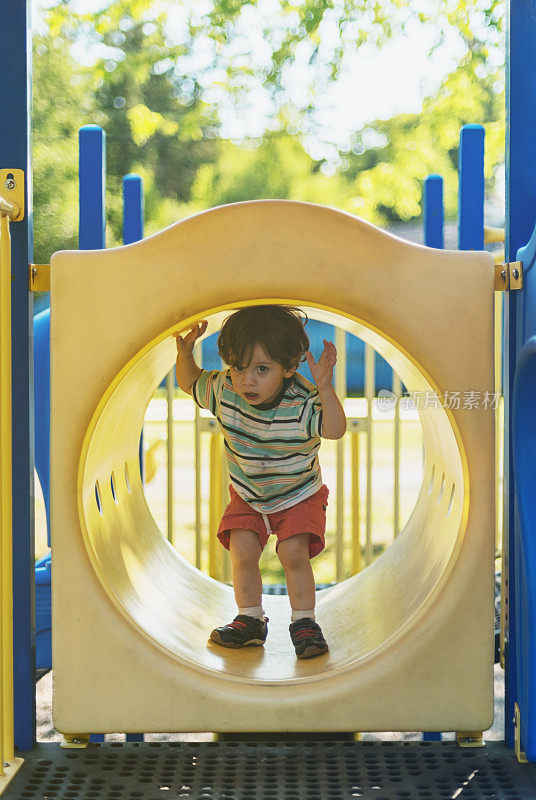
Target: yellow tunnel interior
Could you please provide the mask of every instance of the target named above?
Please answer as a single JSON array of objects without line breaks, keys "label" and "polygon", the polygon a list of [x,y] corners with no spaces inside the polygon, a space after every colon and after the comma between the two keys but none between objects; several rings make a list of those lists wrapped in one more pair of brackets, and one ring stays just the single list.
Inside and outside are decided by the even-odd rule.
[{"label": "yellow tunnel interior", "polygon": [[[111,383],[96,410],[84,439],[78,477],[78,498],[81,523],[87,551],[100,581],[121,615],[156,647],[195,669],[218,675],[222,680],[265,684],[276,684],[329,679],[333,674],[353,668],[399,642],[439,598],[459,552],[466,524],[469,491],[466,459],[461,438],[450,412],[440,403],[420,409],[425,449],[424,475],[418,498],[407,524],[387,550],[360,574],[317,593],[317,616],[331,647],[327,657],[298,662],[288,644],[288,597],[266,596],[262,599],[270,621],[272,646],[238,653],[207,642],[211,628],[228,622],[236,613],[232,588],[215,581],[187,562],[161,533],[147,505],[139,471],[139,444],[146,408],[154,392],[175,361],[176,348],[172,334],[203,318],[209,319],[207,336],[219,329],[226,315],[239,305],[280,302],[301,306],[299,299],[260,298],[252,302],[211,309],[195,318],[183,319],[149,343],[130,360]],[[410,393],[440,393],[433,381],[404,349],[358,319],[339,315],[336,309],[302,306],[309,316],[340,327],[371,344],[395,369]]]}]

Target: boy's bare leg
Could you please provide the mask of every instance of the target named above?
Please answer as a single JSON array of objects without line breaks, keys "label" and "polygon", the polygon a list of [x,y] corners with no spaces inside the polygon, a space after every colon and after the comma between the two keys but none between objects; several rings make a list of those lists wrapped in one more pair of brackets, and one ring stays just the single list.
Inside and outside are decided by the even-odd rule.
[{"label": "boy's bare leg", "polygon": [[315,620],[315,582],[309,556],[309,544],[310,534],[297,534],[279,542],[277,551],[286,574],[288,593],[292,610],[291,621],[289,631],[298,659],[307,659],[325,654],[329,649],[328,645],[319,626]]},{"label": "boy's bare leg", "polygon": [[229,547],[231,559],[234,592],[239,611],[238,616],[229,624],[215,628],[209,636],[212,641],[225,647],[238,648],[253,646],[261,646],[265,643],[268,631],[267,622],[261,603],[262,593],[262,582],[259,567],[259,561],[262,551],[257,533],[251,530],[241,529],[232,529],[230,533]]},{"label": "boy's bare leg", "polygon": [[233,587],[236,601],[238,608],[257,607],[262,605],[262,580],[259,565],[259,561],[262,551],[257,533],[251,530],[233,529],[230,533],[230,544],[229,548],[231,559]]},{"label": "boy's bare leg", "polygon": [[295,534],[289,538],[279,542],[277,552],[286,575],[287,589],[292,610],[315,610],[315,582],[309,554],[309,533]]}]

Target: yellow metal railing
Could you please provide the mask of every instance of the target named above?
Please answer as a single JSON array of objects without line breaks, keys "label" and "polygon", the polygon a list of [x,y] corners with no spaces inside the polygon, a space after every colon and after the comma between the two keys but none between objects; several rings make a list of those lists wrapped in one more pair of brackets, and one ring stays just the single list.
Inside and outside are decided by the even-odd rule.
[{"label": "yellow metal railing", "polygon": [[[1,560],[0,579],[0,645],[1,649],[0,690],[0,794],[22,763],[22,759],[15,758],[14,739],[13,673],[13,620],[12,565],[12,439],[11,344],[11,256],[10,219],[21,219],[21,207],[0,197],[0,556]],[[12,175],[9,183],[5,180],[5,187],[16,183]]]},{"label": "yellow metal railing", "polygon": [[[503,536],[503,504],[502,467],[504,455],[504,404],[502,390],[502,341],[504,293],[496,291],[494,300],[495,330],[495,350],[494,355],[495,377],[495,393],[499,400],[495,412],[495,440],[496,444],[495,459],[495,477],[496,515],[495,535],[496,553],[501,559],[501,603],[500,626],[500,666],[505,669],[506,601],[507,594],[506,587],[506,542]],[[484,243],[503,243],[505,239],[505,229],[485,227],[484,232]],[[502,248],[493,252],[494,260],[496,264],[504,263],[505,252]]]}]

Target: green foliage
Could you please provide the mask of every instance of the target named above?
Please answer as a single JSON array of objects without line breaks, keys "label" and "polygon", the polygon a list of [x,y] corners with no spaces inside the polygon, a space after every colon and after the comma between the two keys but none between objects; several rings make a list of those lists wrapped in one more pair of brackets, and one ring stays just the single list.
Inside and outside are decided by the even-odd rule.
[{"label": "green foliage", "polygon": [[340,207],[347,207],[348,190],[338,176],[325,176],[320,171],[320,162],[314,161],[308,154],[301,143],[286,133],[276,135],[267,135],[255,146],[244,147],[227,141],[220,142],[218,158],[213,164],[204,165],[199,169],[192,190],[192,202],[200,208],[247,200],[278,198],[320,203]]},{"label": "green foliage", "polygon": [[421,114],[401,114],[389,120],[372,122],[354,135],[350,152],[340,154],[336,170],[324,161],[313,160],[296,137],[284,133],[267,135],[254,147],[221,142],[216,162],[199,167],[192,189],[192,201],[200,208],[243,200],[266,198],[294,199],[331,205],[346,210],[380,226],[421,218],[424,181],[430,173],[440,173],[444,178],[444,203],[447,218],[455,218],[457,213],[459,136],[461,127],[471,121],[483,124],[486,131],[485,177],[487,194],[492,194],[504,152],[504,97],[500,76],[490,74],[481,79],[478,74],[486,53],[471,53],[460,68],[447,76],[438,93],[425,101]]},{"label": "green foliage", "polygon": [[[96,81],[95,103],[99,113],[99,122],[106,130],[110,195],[121,196],[121,181],[125,174],[142,171],[152,179],[145,183],[145,209],[149,225],[158,213],[163,199],[184,203],[188,201],[191,187],[199,166],[213,160],[215,151],[214,135],[217,125],[212,109],[202,100],[199,84],[178,73],[175,66],[176,60],[185,51],[183,46],[171,46],[167,43],[163,16],[154,17],[150,23],[129,16],[121,18],[121,29],[100,23],[101,41],[110,51],[92,68]],[[121,209],[110,207],[109,218],[113,239],[118,243],[121,233]]]},{"label": "green foliage", "polygon": [[[420,217],[423,180],[432,171],[445,176],[445,211],[450,218],[456,213],[458,140],[461,125],[478,121],[486,127],[486,178],[488,191],[492,191],[504,147],[503,88],[497,51],[501,48],[503,3],[496,0],[433,0],[423,5],[387,0],[280,0],[277,14],[267,14],[265,0],[207,0],[205,4],[183,0],[185,26],[181,36],[172,38],[166,17],[177,5],[168,0],[113,0],[98,14],[76,14],[69,3],[60,2],[47,12],[45,30],[34,38],[34,130],[36,262],[46,262],[54,250],[76,246],[78,206],[78,128],[85,123],[98,123],[106,130],[108,247],[122,241],[122,177],[136,171],[144,180],[146,229],[149,234],[193,212],[224,203],[261,198],[296,199],[336,206],[381,225]],[[350,148],[329,161],[311,157],[306,148],[314,130],[314,106],[309,95],[300,109],[290,102],[285,92],[286,69],[297,59],[308,58],[312,82],[318,81],[317,92],[338,72],[346,54],[366,42],[381,46],[388,38],[404,31],[416,19],[437,24],[437,47],[449,28],[456,31],[466,50],[458,68],[448,75],[437,93],[425,101],[421,112],[371,122],[353,135]],[[219,139],[220,127],[213,91],[215,86],[240,103],[252,88],[264,85],[273,98],[273,127],[254,141],[232,142]],[[265,58],[244,54],[244,26],[259,18]],[[70,53],[74,45],[79,52],[97,52],[92,64],[84,66]],[[202,50],[202,66],[194,66]],[[335,27],[338,37],[325,35]]]},{"label": "green foliage", "polygon": [[[107,149],[107,246],[120,243],[122,234],[122,177],[134,171],[145,176],[145,208],[149,226],[154,216],[161,218],[161,205],[164,200],[180,205],[186,203],[199,165],[209,163],[214,158],[217,123],[213,110],[202,100],[199,84],[176,70],[176,60],[184,51],[183,46],[169,46],[164,29],[165,17],[159,16],[148,22],[137,17],[152,4],[126,0],[108,9],[107,15],[77,15],[64,5],[52,8],[48,14],[48,32],[35,39],[35,77],[34,131],[35,179],[41,193],[36,195],[36,232],[39,258],[45,260],[57,249],[76,246],[78,143],[77,130],[82,124],[95,123],[105,128]],[[93,36],[105,51],[92,67],[83,68],[70,54],[70,46]],[[49,216],[55,217],[49,228]]]},{"label": "green foliage", "polygon": [[59,37],[35,35],[34,40],[33,158],[34,170],[34,263],[47,263],[52,253],[59,249],[77,248],[78,208],[78,128],[85,123],[88,105],[87,84],[83,77],[74,73],[65,40]]},{"label": "green foliage", "polygon": [[[199,7],[195,2],[189,18],[191,36],[206,39],[213,43],[213,63],[227,70],[227,88],[239,96],[242,88],[247,88],[252,58],[244,49],[237,57],[237,42],[245,29],[257,27],[270,54],[257,69],[258,78],[280,99],[284,95],[289,67],[297,61],[309,65],[311,88],[319,94],[339,74],[348,56],[365,44],[381,47],[390,39],[413,29],[416,24],[432,24],[437,32],[435,47],[440,46],[449,33],[455,33],[463,43],[468,54],[484,46],[498,48],[502,46],[503,20],[505,13],[505,0],[431,0],[409,3],[404,0],[280,0],[278,6],[262,0],[210,0]],[[301,111],[314,113],[314,106],[305,106]]]},{"label": "green foliage", "polygon": [[504,159],[504,94],[500,75],[490,74],[480,78],[478,74],[486,52],[472,52],[456,71],[447,76],[438,93],[425,101],[421,114],[399,115],[389,120],[373,122],[353,137],[352,149],[345,157],[345,178],[355,189],[354,212],[376,224],[383,225],[396,221],[406,221],[420,216],[423,185],[425,178],[432,173],[440,173],[444,179],[444,202],[446,218],[454,218],[457,212],[459,132],[462,126],[468,123],[481,123],[486,129],[485,152],[485,176],[487,193],[492,194],[499,169]]}]

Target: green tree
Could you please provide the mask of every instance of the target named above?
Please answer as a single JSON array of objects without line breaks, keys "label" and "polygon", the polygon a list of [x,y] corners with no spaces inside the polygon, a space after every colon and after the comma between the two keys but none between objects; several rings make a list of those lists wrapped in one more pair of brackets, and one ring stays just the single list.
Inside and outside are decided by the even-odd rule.
[{"label": "green tree", "polygon": [[297,139],[284,133],[267,135],[257,142],[249,142],[246,147],[227,141],[220,141],[217,161],[200,166],[192,189],[191,202],[194,207],[199,209],[228,203],[259,199],[292,199],[343,207],[347,204],[349,191],[343,180],[337,175],[327,176],[320,171],[320,162],[314,161]]},{"label": "green tree", "polygon": [[[55,249],[76,246],[78,143],[77,130],[83,123],[97,123],[105,129],[107,146],[107,191],[108,245],[120,243],[122,234],[121,180],[126,173],[139,172],[144,179],[146,215],[149,227],[154,221],[162,222],[162,208],[169,214],[181,215],[181,207],[188,199],[198,166],[214,158],[217,123],[214,110],[203,101],[198,83],[177,71],[176,60],[185,47],[168,44],[162,15],[148,20],[135,18],[143,4],[132,0],[122,4],[126,14],[117,20],[100,15],[78,15],[63,3],[47,12],[45,32],[35,37],[34,57],[35,71],[34,135],[36,198],[36,229],[39,236],[39,252],[44,261]],[[101,56],[89,67],[82,66],[70,54],[71,46],[85,43],[99,44]],[[55,217],[52,225],[45,231],[50,216]]]},{"label": "green tree", "polygon": [[69,54],[65,40],[40,34],[34,36],[33,149],[34,191],[34,259],[36,263],[47,263],[52,253],[60,249],[76,248],[78,232],[78,128],[86,122],[91,101],[86,76],[78,72]]},{"label": "green tree", "polygon": [[161,15],[148,22],[125,15],[120,21],[120,29],[101,24],[95,26],[107,51],[91,70],[97,86],[94,100],[99,122],[106,129],[111,220],[116,241],[121,228],[120,198],[122,177],[131,171],[143,174],[146,192],[146,212],[149,225],[158,212],[158,207],[165,198],[177,207],[188,201],[192,184],[199,166],[213,160],[215,155],[217,122],[213,109],[202,100],[199,84],[176,70],[176,59],[184,53],[185,46],[173,46],[168,43],[164,28],[165,18]]},{"label": "green tree", "polygon": [[485,51],[477,51],[470,54],[459,68],[447,76],[436,95],[425,100],[420,114],[401,114],[389,120],[372,122],[353,137],[351,150],[343,156],[343,173],[347,182],[354,187],[353,212],[376,224],[381,225],[418,218],[422,212],[422,196],[424,180],[431,173],[439,173],[444,177],[445,211],[447,217],[454,218],[457,212],[459,131],[465,123],[481,123],[485,129],[485,174],[487,195],[493,192],[504,157],[504,100],[503,83],[500,75],[484,73],[480,68],[486,56]]},{"label": "green tree", "polygon": [[[98,14],[76,14],[65,1],[48,10],[46,33],[36,39],[36,109],[35,126],[36,184],[40,183],[36,215],[39,229],[57,246],[73,246],[76,212],[76,129],[86,121],[101,124],[107,131],[109,245],[121,241],[121,177],[130,171],[141,173],[145,183],[147,230],[148,234],[198,209],[223,203],[262,197],[301,199],[338,206],[380,225],[419,217],[423,182],[429,172],[440,172],[445,178],[446,213],[452,217],[456,208],[459,128],[466,122],[480,122],[486,126],[486,175],[490,192],[502,154],[504,130],[500,60],[503,4],[492,0],[433,0],[420,6],[396,0],[280,0],[279,13],[262,17],[264,0],[210,0],[204,5],[185,0],[182,37],[172,33],[167,13],[178,7],[167,0],[113,0]],[[309,58],[311,79],[319,91],[340,71],[346,53],[368,41],[380,46],[390,37],[403,32],[416,20],[425,24],[434,18],[439,32],[436,47],[447,29],[454,29],[464,45],[464,58],[433,96],[426,99],[420,114],[400,114],[392,119],[372,121],[353,135],[350,148],[329,161],[311,158],[305,147],[315,129],[314,93],[297,109],[285,94],[289,67],[297,59]],[[220,131],[214,89],[217,83],[219,94],[245,105],[248,89],[264,85],[272,97],[273,123],[256,141],[218,141]],[[68,53],[72,45],[99,48],[97,60],[89,67],[80,67]],[[258,13],[264,52],[246,54],[251,43],[243,31]],[[338,40],[325,35],[330,25],[339,31]],[[55,175],[60,177],[62,192],[54,193]]]},{"label": "green tree", "polygon": [[[189,19],[191,34],[207,42],[206,49],[212,56],[212,65],[225,73],[229,92],[240,103],[252,84],[252,73],[257,82],[261,81],[273,98],[276,109],[290,104],[289,91],[293,78],[293,67],[298,62],[309,74],[308,92],[302,92],[299,111],[306,118],[309,130],[319,132],[315,115],[317,99],[345,67],[347,57],[365,44],[381,47],[394,36],[410,35],[418,26],[432,26],[436,34],[432,50],[439,48],[447,38],[456,37],[462,49],[459,63],[464,64],[472,54],[486,53],[490,58],[482,62],[483,73],[493,73],[503,50],[505,0],[427,0],[411,3],[400,0],[280,0],[275,11],[273,3],[262,0],[211,0],[202,4],[193,3]],[[251,41],[255,42],[258,52],[251,52]],[[246,35],[253,29],[258,31],[257,35]]]}]

